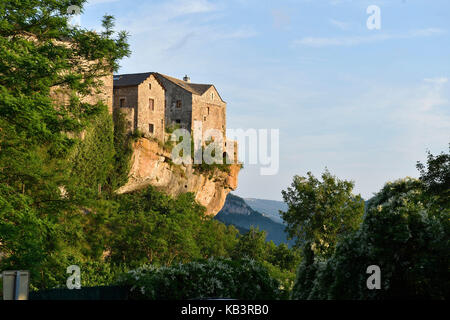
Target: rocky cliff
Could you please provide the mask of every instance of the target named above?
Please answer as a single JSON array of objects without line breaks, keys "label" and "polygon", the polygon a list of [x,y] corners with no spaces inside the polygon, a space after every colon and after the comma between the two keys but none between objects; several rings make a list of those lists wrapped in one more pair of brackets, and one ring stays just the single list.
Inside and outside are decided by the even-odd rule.
[{"label": "rocky cliff", "polygon": [[212,172],[206,174],[202,174],[195,170],[192,165],[174,165],[171,160],[171,154],[163,150],[157,142],[145,138],[141,138],[133,143],[133,152],[128,182],[117,191],[118,194],[126,193],[141,189],[151,185],[168,194],[175,196],[182,193],[191,192],[195,194],[197,202],[206,207],[206,213],[209,215],[216,215],[222,208],[229,192],[237,188],[238,176],[240,166],[235,164],[231,165],[229,172],[221,171],[216,169]]},{"label": "rocky cliff", "polygon": [[278,245],[285,242],[289,247],[294,244],[295,240],[288,240],[288,235],[285,230],[285,225],[277,222],[265,216],[248,205],[245,200],[233,194],[228,194],[224,207],[220,211],[214,218],[228,225],[234,225],[239,230],[242,235],[248,232],[252,226],[264,231],[267,233],[266,241],[272,241]]},{"label": "rocky cliff", "polygon": [[223,207],[220,212],[223,215],[233,214],[244,215],[250,215],[255,212],[254,211],[243,199],[239,197],[232,194],[228,195],[225,203]]}]

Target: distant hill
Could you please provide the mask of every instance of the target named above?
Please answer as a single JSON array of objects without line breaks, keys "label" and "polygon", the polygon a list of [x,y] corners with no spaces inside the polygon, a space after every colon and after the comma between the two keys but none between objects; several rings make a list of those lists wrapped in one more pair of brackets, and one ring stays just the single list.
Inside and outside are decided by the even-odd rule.
[{"label": "distant hill", "polygon": [[233,194],[228,194],[225,204],[221,211],[214,218],[228,225],[234,225],[241,233],[245,233],[253,226],[258,228],[267,232],[267,236],[266,240],[268,241],[272,240],[275,244],[286,243],[291,247],[294,242],[293,240],[287,241],[287,233],[284,231],[285,227],[283,224],[276,222],[250,207],[245,200]]},{"label": "distant hill", "polygon": [[271,219],[279,223],[284,223],[280,216],[279,211],[287,211],[288,207],[287,204],[281,201],[268,200],[252,198],[244,198],[245,202],[254,210]]}]

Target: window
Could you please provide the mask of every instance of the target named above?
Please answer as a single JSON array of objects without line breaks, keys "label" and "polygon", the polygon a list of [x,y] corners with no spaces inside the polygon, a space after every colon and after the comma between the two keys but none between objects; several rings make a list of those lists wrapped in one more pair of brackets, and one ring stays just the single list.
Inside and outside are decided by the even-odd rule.
[{"label": "window", "polygon": [[149,90],[153,89],[152,88],[152,86],[150,82],[149,84]]},{"label": "window", "polygon": [[206,121],[207,117],[205,115],[203,118],[203,121]]},{"label": "window", "polygon": [[154,99],[149,99],[149,111],[152,111],[153,113],[154,109]]},{"label": "window", "polygon": [[211,96],[211,100],[214,100],[214,93],[212,91]]},{"label": "window", "polygon": [[207,115],[211,114],[210,113],[210,107],[207,107]]},{"label": "window", "polygon": [[120,101],[120,108],[124,108],[125,106],[125,98],[122,98],[118,101]]},{"label": "window", "polygon": [[182,106],[182,101],[181,100],[177,100],[176,103],[176,108],[181,108]]},{"label": "window", "polygon": [[150,123],[149,126],[149,133],[153,134],[154,132],[154,124]]}]

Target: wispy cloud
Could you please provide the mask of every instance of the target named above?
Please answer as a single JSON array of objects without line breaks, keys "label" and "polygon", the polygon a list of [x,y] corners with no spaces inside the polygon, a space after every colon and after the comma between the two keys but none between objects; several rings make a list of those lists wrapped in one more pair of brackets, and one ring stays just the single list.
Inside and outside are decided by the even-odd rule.
[{"label": "wispy cloud", "polygon": [[449,79],[446,77],[439,77],[435,78],[425,78],[424,81],[428,83],[439,84],[437,85],[442,85],[448,82]]},{"label": "wispy cloud", "polygon": [[235,30],[230,31],[226,31],[221,33],[220,32],[216,34],[215,39],[242,39],[251,38],[257,36],[259,33],[252,28],[250,27],[242,27],[242,28]]},{"label": "wispy cloud", "polygon": [[347,22],[336,20],[334,19],[330,19],[329,22],[334,26],[342,30],[347,30],[349,29],[351,24]]},{"label": "wispy cloud", "polygon": [[100,4],[116,2],[120,1],[118,0],[88,0],[86,4],[88,6],[92,6]]},{"label": "wispy cloud", "polygon": [[228,23],[229,8],[226,3],[209,0],[169,0],[161,2],[144,2],[138,5],[134,11],[118,16],[117,25],[118,30],[126,29],[130,34],[130,42],[133,55],[122,63],[123,67],[130,70],[126,72],[137,72],[143,68],[150,69],[157,65],[159,69],[168,72],[180,65],[185,69],[190,68],[200,68],[205,65],[205,60],[210,61],[210,56],[217,46],[258,36],[258,31],[250,24],[233,25]]},{"label": "wispy cloud", "polygon": [[436,35],[444,34],[446,30],[435,28],[427,28],[425,29],[414,30],[404,34],[391,34],[387,33],[383,34],[378,34],[366,36],[333,37],[306,37],[299,39],[293,41],[293,45],[296,46],[324,47],[331,46],[354,46],[362,44],[367,44],[379,42],[388,40],[401,39],[409,39],[421,37],[428,37]]},{"label": "wispy cloud", "polygon": [[353,0],[330,0],[330,4],[333,5],[339,5],[345,3],[351,2]]},{"label": "wispy cloud", "polygon": [[211,2],[207,0],[180,0],[168,2],[165,8],[167,13],[170,13],[170,17],[176,17],[186,15],[194,14],[211,12],[217,10],[217,6]]}]

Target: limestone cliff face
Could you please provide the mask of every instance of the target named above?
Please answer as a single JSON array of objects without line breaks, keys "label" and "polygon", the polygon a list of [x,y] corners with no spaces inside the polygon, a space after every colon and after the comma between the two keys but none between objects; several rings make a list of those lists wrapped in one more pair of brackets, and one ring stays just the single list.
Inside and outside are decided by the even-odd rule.
[{"label": "limestone cliff face", "polygon": [[248,216],[255,212],[245,201],[245,200],[239,197],[232,194],[229,194],[223,207],[220,211],[219,213],[223,215],[230,215],[228,214],[237,215],[241,215]]},{"label": "limestone cliff face", "polygon": [[200,174],[193,169],[192,165],[174,165],[170,163],[171,155],[160,148],[157,142],[149,140],[145,138],[141,138],[133,144],[133,152],[128,182],[117,191],[118,194],[126,193],[141,189],[151,185],[168,194],[175,196],[187,192],[191,192],[195,194],[197,202],[206,207],[206,213],[209,215],[216,215],[222,208],[229,192],[237,188],[238,174],[240,169],[239,165],[231,165],[229,173],[216,170],[210,174]]}]

